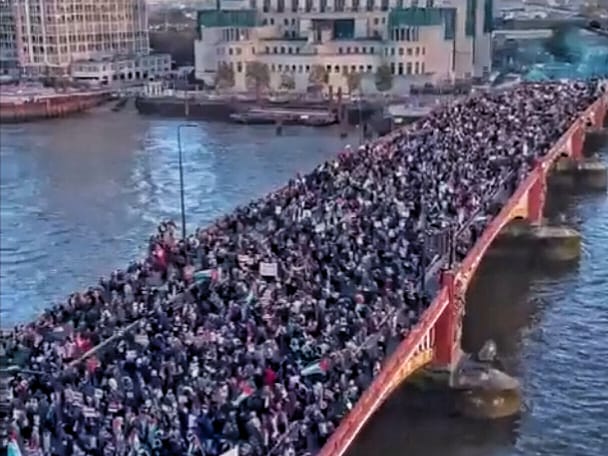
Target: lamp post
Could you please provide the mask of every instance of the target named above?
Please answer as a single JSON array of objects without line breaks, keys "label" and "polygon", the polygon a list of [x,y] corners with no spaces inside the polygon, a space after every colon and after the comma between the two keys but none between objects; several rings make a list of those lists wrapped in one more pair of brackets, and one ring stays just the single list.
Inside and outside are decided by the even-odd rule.
[{"label": "lamp post", "polygon": [[194,128],[198,125],[189,123],[190,124],[181,124],[177,126],[177,137],[178,147],[179,167],[180,191],[181,222],[182,226],[182,239],[186,239],[186,217],[185,212],[184,189],[183,162],[183,158],[181,138],[181,132],[182,128]]}]

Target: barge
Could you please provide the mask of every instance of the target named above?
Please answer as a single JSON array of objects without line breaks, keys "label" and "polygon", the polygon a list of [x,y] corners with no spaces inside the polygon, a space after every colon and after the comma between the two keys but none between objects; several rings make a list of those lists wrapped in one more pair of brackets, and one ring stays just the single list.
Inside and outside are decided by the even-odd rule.
[{"label": "barge", "polygon": [[59,92],[50,89],[34,90],[20,90],[16,89],[9,91],[3,88],[0,97],[0,123],[16,123],[62,117],[86,111],[107,101],[110,97],[110,93],[106,91],[71,91]]},{"label": "barge", "polygon": [[337,123],[337,117],[335,113],[328,111],[320,111],[285,109],[259,108],[252,108],[248,110],[231,114],[230,118],[233,122],[251,125],[273,124],[288,125],[296,125],[318,127],[329,126]]}]

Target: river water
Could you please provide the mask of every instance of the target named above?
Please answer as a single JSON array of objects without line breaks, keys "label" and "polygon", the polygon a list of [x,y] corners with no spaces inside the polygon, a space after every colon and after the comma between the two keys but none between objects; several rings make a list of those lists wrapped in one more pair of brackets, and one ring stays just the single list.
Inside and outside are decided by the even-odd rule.
[{"label": "river water", "polygon": [[[468,297],[464,349],[475,350],[489,337],[495,340],[509,372],[521,379],[527,408],[519,419],[485,424],[449,416],[427,396],[421,398],[406,390],[398,391],[365,429],[350,455],[510,456],[514,455],[591,456],[608,454],[608,231],[608,200],[604,193],[554,197],[553,205],[580,220],[585,249],[580,263],[569,268],[529,268],[515,263],[484,264]],[[79,118],[0,128],[0,319],[3,326],[29,320],[50,304],[143,254],[146,241],[160,219],[170,217],[179,220],[179,198],[176,133],[177,121],[143,118],[131,112],[112,113],[104,110]],[[336,130],[285,129],[283,137],[275,137],[273,127],[238,127],[221,124],[201,124],[183,131],[188,229],[206,223],[234,207],[279,186],[296,173],[309,170],[324,159],[334,156],[350,139],[339,139]]]}]

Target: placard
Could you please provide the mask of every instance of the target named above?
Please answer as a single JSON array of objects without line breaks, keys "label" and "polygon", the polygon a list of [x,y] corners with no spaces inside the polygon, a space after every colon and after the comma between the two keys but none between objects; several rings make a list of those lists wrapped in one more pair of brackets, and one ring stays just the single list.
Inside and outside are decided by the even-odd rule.
[{"label": "placard", "polygon": [[277,263],[275,263],[261,262],[259,268],[259,272],[261,276],[268,277],[276,277],[278,274],[278,268]]}]

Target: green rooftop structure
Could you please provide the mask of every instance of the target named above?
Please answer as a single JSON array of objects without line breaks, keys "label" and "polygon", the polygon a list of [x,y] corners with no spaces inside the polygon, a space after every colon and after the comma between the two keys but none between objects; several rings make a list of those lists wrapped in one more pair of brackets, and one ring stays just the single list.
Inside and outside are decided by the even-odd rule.
[{"label": "green rooftop structure", "polygon": [[256,9],[244,9],[240,10],[203,10],[198,12],[197,17],[197,24],[199,30],[202,26],[207,27],[232,27],[239,28],[254,27],[259,25],[258,15]]},{"label": "green rooftop structure", "polygon": [[444,25],[445,29],[444,39],[449,40],[454,39],[456,31],[456,18],[457,10],[454,8],[409,7],[407,8],[395,8],[390,11],[388,19],[389,28],[407,27],[439,26]]}]

